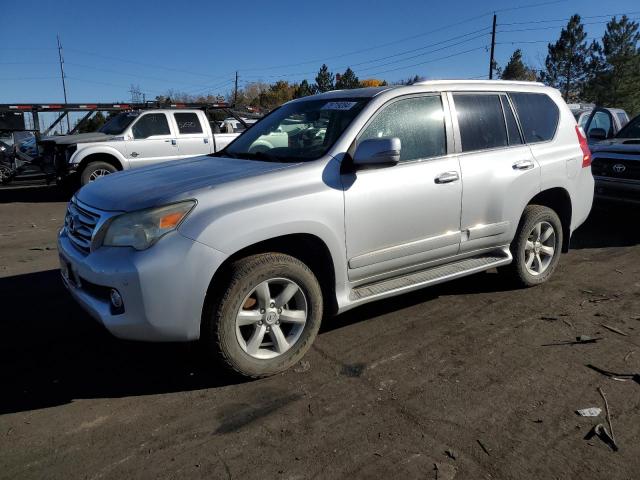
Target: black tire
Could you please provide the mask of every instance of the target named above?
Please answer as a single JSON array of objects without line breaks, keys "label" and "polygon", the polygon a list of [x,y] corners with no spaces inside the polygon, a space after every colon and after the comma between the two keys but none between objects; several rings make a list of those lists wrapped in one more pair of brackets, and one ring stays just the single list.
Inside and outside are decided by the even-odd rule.
[{"label": "black tire", "polygon": [[[547,207],[538,205],[528,205],[521,218],[516,235],[510,247],[513,258],[513,263],[504,268],[505,273],[510,276],[514,283],[522,287],[531,287],[545,282],[551,277],[559,261],[563,242],[563,233],[562,224],[556,212]],[[527,243],[534,227],[539,224],[547,224],[553,227],[554,240],[550,241],[553,245],[554,251],[546,267],[541,273],[533,274],[527,266],[527,259],[531,257],[527,250]],[[533,269],[539,263],[534,259]]]},{"label": "black tire", "polygon": [[92,177],[96,172],[105,171],[105,175],[117,172],[118,170],[115,166],[107,162],[101,161],[95,161],[87,164],[81,173],[80,178],[81,186],[84,186],[93,181]]},{"label": "black tire", "polygon": [[[308,350],[316,336],[321,323],[323,312],[323,300],[321,288],[313,272],[301,261],[288,255],[277,253],[266,253],[247,257],[234,262],[225,276],[225,284],[211,294],[206,303],[201,326],[201,345],[207,358],[233,373],[252,378],[266,377],[284,371],[298,362]],[[274,358],[264,359],[255,358],[243,349],[236,334],[236,316],[248,295],[264,281],[282,278],[295,282],[304,295],[307,308],[307,318],[299,337],[288,350]]]}]

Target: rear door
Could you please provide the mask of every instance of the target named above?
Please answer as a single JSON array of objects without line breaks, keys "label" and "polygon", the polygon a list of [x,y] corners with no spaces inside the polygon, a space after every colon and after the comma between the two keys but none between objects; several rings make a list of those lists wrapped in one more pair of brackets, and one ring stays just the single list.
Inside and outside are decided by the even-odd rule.
[{"label": "rear door", "polygon": [[540,187],[540,168],[528,146],[524,144],[509,98],[506,94],[495,92],[457,92],[450,94],[454,105],[456,132],[460,154],[459,158],[463,185],[460,253],[469,252],[508,244],[517,226],[524,204],[538,192]]},{"label": "rear door", "polygon": [[177,142],[180,158],[192,157],[211,153],[212,149],[211,140],[201,117],[197,112],[176,112],[172,114],[177,128]]},{"label": "rear door", "polygon": [[132,140],[126,142],[127,155],[131,167],[139,167],[177,158],[179,155],[177,144],[177,140],[165,113],[161,112],[154,112],[142,114],[131,127]]}]

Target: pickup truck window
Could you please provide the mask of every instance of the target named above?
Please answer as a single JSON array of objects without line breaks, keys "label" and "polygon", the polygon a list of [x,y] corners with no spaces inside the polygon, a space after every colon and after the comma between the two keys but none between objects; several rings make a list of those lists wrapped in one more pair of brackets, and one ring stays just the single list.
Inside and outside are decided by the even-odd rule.
[{"label": "pickup truck window", "polygon": [[358,139],[358,142],[368,139],[379,138],[399,138],[401,142],[401,151],[400,162],[446,155],[446,143],[443,106],[440,96],[436,95],[397,101],[390,104],[377,114],[373,120],[365,129]]},{"label": "pickup truck window", "polygon": [[118,135],[122,134],[127,127],[139,116],[139,112],[130,112],[122,113],[118,114],[107,121],[99,130],[99,132],[104,133],[108,135]]},{"label": "pickup truck window", "polygon": [[132,132],[135,139],[144,139],[156,135],[170,135],[171,133],[165,113],[151,113],[143,116],[133,125]]},{"label": "pickup truck window", "polygon": [[308,161],[318,159],[327,152],[370,99],[366,98],[342,98],[340,99],[304,100],[286,104],[273,112],[250,128],[228,147],[215,155],[237,158],[254,159],[268,161]]},{"label": "pickup truck window", "polygon": [[203,133],[202,127],[196,113],[174,113],[174,117],[178,126],[179,134],[196,134]]}]

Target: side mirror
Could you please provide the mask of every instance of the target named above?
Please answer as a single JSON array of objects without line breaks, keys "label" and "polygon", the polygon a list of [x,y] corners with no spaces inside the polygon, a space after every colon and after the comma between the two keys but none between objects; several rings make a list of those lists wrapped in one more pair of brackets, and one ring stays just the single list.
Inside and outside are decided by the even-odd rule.
[{"label": "side mirror", "polygon": [[392,138],[377,138],[365,140],[359,143],[353,157],[353,164],[357,167],[362,167],[389,166],[396,165],[400,160],[401,146],[401,142],[399,138],[396,137]]},{"label": "side mirror", "polygon": [[588,136],[590,140],[598,140],[596,141],[608,139],[607,138],[607,133],[604,129],[600,128],[594,128],[589,130]]}]

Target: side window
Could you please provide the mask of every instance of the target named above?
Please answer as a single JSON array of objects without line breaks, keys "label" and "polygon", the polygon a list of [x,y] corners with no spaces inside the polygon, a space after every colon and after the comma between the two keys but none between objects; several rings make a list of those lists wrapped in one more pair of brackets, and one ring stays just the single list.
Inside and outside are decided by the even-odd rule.
[{"label": "side window", "polygon": [[513,102],[520,121],[525,139],[526,143],[533,143],[551,140],[554,136],[557,129],[559,118],[559,110],[556,104],[548,95],[539,93],[511,93],[510,96]]},{"label": "side window", "polygon": [[401,142],[401,155],[400,162],[446,155],[446,142],[443,105],[440,96],[426,96],[424,97],[412,98],[396,101],[387,106],[375,116],[372,122],[367,126],[358,139],[358,141],[375,138],[399,138]]},{"label": "side window", "polygon": [[194,134],[203,133],[202,127],[199,120],[197,113],[174,113],[174,117],[178,126],[179,134]]},{"label": "side window", "polygon": [[474,151],[508,146],[507,133],[503,111],[499,95],[488,94],[453,94],[460,131],[463,152]]},{"label": "side window", "polygon": [[618,112],[617,115],[621,128],[625,126],[628,122],[629,121],[627,116],[626,113],[620,112]]},{"label": "side window", "polygon": [[142,116],[135,124],[132,128],[132,131],[135,139],[144,139],[154,135],[169,135],[171,134],[168,122],[165,113],[150,113]]},{"label": "side window", "polygon": [[589,125],[589,132],[588,133],[595,129],[601,129],[605,131],[608,137],[612,134],[612,120],[609,114],[603,111],[596,111]]},{"label": "side window", "polygon": [[507,127],[508,141],[509,145],[519,145],[523,143],[518,127],[515,117],[510,104],[506,96],[501,95],[501,100],[506,122]]}]

